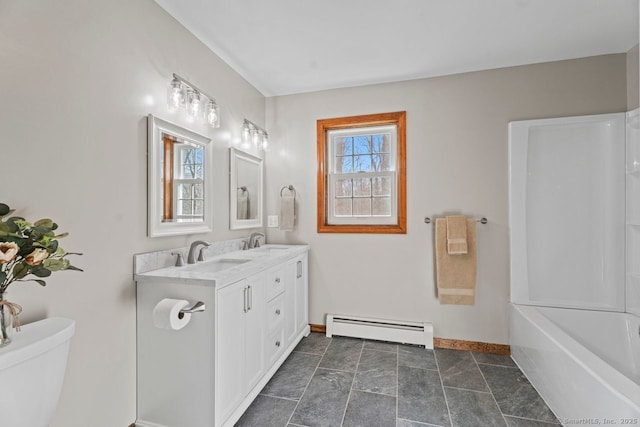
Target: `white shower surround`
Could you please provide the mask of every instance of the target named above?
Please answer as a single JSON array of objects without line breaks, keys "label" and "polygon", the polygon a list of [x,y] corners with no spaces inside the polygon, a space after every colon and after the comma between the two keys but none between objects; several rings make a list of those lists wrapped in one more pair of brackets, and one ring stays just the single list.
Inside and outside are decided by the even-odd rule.
[{"label": "white shower surround", "polygon": [[511,282],[511,301],[515,303],[560,307],[620,311],[624,311],[625,231],[625,114],[620,113],[588,116],[510,122],[509,131]]},{"label": "white shower surround", "polygon": [[[627,193],[627,205],[625,213],[625,134],[628,148],[637,140],[637,133],[625,128],[629,126],[624,113],[512,122],[509,126],[511,259],[511,290],[510,341],[513,358],[562,422],[567,424],[600,425],[610,420],[622,425],[626,418],[640,420],[640,318],[624,311],[632,311],[630,301],[633,273],[637,270],[632,258],[635,226],[628,224],[633,215],[634,193]],[[627,241],[627,264],[625,269],[625,236]]]}]

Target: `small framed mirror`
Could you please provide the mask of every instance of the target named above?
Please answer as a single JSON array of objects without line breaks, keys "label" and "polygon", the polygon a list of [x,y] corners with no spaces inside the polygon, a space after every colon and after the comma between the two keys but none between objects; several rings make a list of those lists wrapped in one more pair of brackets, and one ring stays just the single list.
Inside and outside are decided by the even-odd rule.
[{"label": "small framed mirror", "polygon": [[211,169],[212,159],[212,146],[211,139],[149,114],[148,119],[148,236],[153,237],[210,232],[212,228],[212,173]]},{"label": "small framed mirror", "polygon": [[237,149],[232,147],[230,150],[230,229],[235,230],[235,229],[258,228],[263,226],[263,159]]}]

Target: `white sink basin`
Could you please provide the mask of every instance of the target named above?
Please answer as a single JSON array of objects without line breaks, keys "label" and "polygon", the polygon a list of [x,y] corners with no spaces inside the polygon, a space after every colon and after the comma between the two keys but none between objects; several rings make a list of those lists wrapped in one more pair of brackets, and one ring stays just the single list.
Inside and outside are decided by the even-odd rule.
[{"label": "white sink basin", "polygon": [[200,262],[192,265],[188,265],[185,269],[191,272],[217,272],[231,268],[242,264],[251,261],[248,259],[239,259],[223,258],[215,260],[204,262]]}]

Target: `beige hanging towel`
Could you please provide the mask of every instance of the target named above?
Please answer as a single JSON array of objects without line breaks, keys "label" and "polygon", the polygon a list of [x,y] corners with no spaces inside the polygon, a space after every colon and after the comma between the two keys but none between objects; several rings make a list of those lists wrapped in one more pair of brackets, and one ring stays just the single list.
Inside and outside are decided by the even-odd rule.
[{"label": "beige hanging towel", "polygon": [[242,194],[237,196],[237,219],[242,220],[249,219],[249,210],[250,212],[249,203],[249,199],[248,195],[244,194],[245,192]]},{"label": "beige hanging towel", "polygon": [[280,230],[287,231],[293,231],[295,224],[295,195],[285,195],[281,197],[280,216],[279,215]]},{"label": "beige hanging towel", "polygon": [[446,227],[447,253],[450,255],[463,255],[468,253],[467,230],[467,219],[463,216],[446,216]]},{"label": "beige hanging towel", "polygon": [[436,280],[438,291],[438,297],[441,304],[473,305],[475,301],[475,291],[477,264],[476,241],[476,224],[475,219],[466,219],[466,229],[467,253],[459,255],[450,255],[447,250],[447,219],[438,217],[435,221],[435,239],[436,271]]}]

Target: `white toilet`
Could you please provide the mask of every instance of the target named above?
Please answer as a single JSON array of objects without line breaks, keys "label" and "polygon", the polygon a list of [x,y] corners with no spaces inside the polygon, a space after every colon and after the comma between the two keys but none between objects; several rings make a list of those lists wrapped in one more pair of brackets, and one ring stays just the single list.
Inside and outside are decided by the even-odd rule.
[{"label": "white toilet", "polygon": [[0,349],[0,384],[2,388],[0,395],[0,426],[15,427],[48,427],[56,408],[61,390],[66,366],[70,340],[75,330],[75,321],[63,318],[49,318],[23,326],[21,332],[14,333],[10,344]]}]

